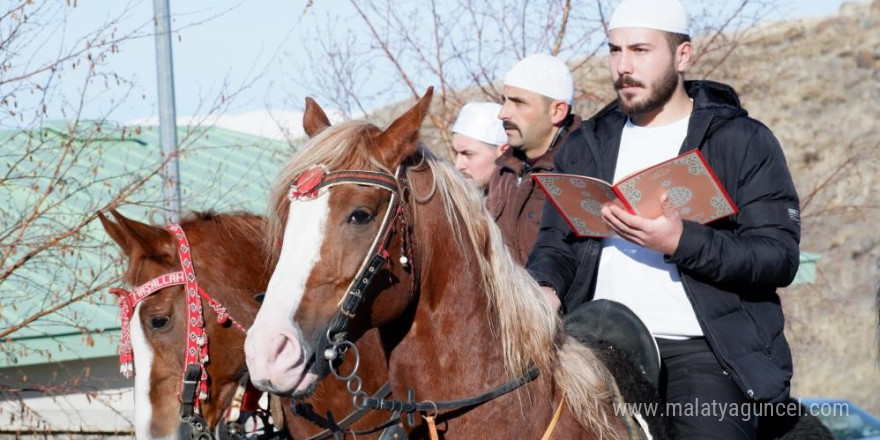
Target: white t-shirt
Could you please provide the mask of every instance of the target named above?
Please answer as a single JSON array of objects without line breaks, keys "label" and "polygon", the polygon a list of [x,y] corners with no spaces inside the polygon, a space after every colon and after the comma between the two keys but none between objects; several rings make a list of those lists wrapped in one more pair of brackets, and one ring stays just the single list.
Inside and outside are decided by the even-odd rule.
[{"label": "white t-shirt", "polygon": [[[641,318],[654,336],[671,339],[685,339],[704,335],[692,307],[686,295],[676,265],[664,262],[662,253],[647,249],[616,236],[603,239],[603,250],[599,266],[595,298],[612,300],[625,304]],[[660,127],[638,127],[628,120],[623,130],[620,149],[614,177],[615,181],[629,174],[677,156],[687,133],[689,117]]]}]

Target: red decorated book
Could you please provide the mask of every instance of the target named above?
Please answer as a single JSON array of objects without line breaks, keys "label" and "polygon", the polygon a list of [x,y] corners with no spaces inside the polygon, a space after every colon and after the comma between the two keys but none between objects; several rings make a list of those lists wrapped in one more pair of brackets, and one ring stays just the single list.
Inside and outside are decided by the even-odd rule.
[{"label": "red decorated book", "polygon": [[601,217],[601,208],[608,203],[619,203],[631,213],[653,219],[662,215],[661,196],[665,191],[673,207],[679,209],[682,218],[704,224],[737,213],[736,207],[699,151],[692,150],[679,156],[626,176],[613,185],[599,179],[577,175],[553,173],[536,173],[532,177],[566,221],[574,233],[580,237],[607,237],[612,233]]}]

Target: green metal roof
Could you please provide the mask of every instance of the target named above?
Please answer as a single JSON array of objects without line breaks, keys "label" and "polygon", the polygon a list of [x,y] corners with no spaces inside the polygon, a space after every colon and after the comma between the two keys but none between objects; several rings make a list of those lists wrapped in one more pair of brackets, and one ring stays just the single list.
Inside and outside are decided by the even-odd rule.
[{"label": "green metal roof", "polygon": [[[5,272],[23,255],[112,201],[116,195],[160,166],[158,127],[127,127],[104,123],[81,123],[71,129],[66,122],[52,122],[35,131],[0,131],[0,255],[9,254],[0,271]],[[178,130],[182,212],[246,210],[263,214],[267,191],[283,163],[293,154],[294,148],[287,143],[253,136],[219,128],[182,127]],[[28,317],[115,280],[123,268],[120,253],[96,220],[81,231],[28,261],[0,283],[0,331],[19,325]],[[9,335],[0,344],[0,368],[74,359],[87,359],[115,354],[119,323],[115,300],[102,287],[94,294],[42,317]],[[156,173],[117,207],[124,214],[133,219],[162,224],[162,180]],[[31,212],[34,206],[50,207],[33,221],[19,244],[12,246],[17,228]],[[63,171],[57,180],[49,177],[60,163]],[[45,196],[48,185],[55,185],[56,190]]]}]

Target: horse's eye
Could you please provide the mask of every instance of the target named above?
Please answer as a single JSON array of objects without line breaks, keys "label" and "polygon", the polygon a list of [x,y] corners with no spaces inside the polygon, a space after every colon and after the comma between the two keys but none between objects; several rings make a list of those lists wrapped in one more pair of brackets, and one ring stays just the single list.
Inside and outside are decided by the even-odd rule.
[{"label": "horse's eye", "polygon": [[152,330],[157,330],[161,329],[165,327],[169,324],[170,320],[170,316],[153,316],[150,321],[150,325]]},{"label": "horse's eye", "polygon": [[363,225],[367,224],[372,221],[374,217],[372,213],[364,209],[359,209],[352,213],[348,221],[351,224],[359,225]]}]

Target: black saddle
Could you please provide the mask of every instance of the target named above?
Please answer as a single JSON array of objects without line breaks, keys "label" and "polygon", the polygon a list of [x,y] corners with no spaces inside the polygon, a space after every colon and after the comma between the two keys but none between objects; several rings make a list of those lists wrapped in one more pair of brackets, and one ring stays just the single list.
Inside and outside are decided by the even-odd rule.
[{"label": "black saddle", "polygon": [[603,299],[585,302],[567,313],[564,319],[565,330],[571,336],[587,345],[603,349],[620,351],[633,363],[637,371],[641,372],[655,388],[659,390],[660,370],[660,362],[659,351],[654,338],[644,324],[631,309],[618,302]]}]

